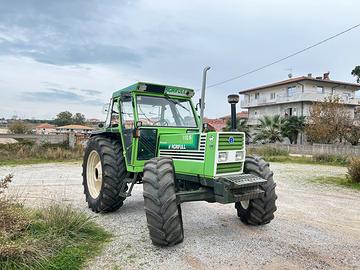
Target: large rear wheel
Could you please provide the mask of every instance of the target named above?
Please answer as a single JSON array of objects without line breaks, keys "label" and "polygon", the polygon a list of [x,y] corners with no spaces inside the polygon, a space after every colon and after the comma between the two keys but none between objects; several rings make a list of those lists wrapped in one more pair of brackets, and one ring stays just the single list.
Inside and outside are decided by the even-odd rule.
[{"label": "large rear wheel", "polygon": [[163,157],[159,158],[154,158],[148,161],[144,166],[143,187],[144,205],[150,237],[152,241],[155,245],[166,246],[172,246],[183,241],[184,236],[180,204],[177,206],[175,188],[175,177],[172,159]]},{"label": "large rear wheel", "polygon": [[122,147],[119,139],[111,138],[103,136],[95,136],[90,139],[85,150],[83,165],[83,179],[84,193],[90,209],[95,212],[111,212],[116,210],[122,206],[126,197],[120,195],[120,191],[126,189],[126,184],[124,180],[126,176],[126,168],[124,158],[123,159]]},{"label": "large rear wheel", "polygon": [[244,168],[244,173],[248,174],[252,174],[267,180],[267,181],[259,187],[264,191],[264,197],[262,198],[254,199],[246,201],[236,202],[234,207],[237,209],[237,213],[243,223],[251,225],[261,225],[269,223],[274,217],[274,212],[277,210],[275,202],[277,198],[275,191],[276,184],[273,179],[273,172],[269,169],[269,164],[265,162],[262,158],[258,157],[250,157],[246,157]]}]

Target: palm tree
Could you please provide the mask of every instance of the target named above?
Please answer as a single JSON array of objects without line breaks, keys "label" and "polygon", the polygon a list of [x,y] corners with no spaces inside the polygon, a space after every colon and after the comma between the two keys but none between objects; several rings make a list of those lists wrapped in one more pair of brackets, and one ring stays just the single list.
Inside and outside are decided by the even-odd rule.
[{"label": "palm tree", "polygon": [[276,115],[272,117],[270,116],[265,116],[261,119],[259,119],[259,124],[256,128],[254,139],[255,142],[270,143],[274,143],[278,141],[282,142],[282,135],[281,130],[283,123],[283,119],[278,115]]},{"label": "palm tree", "polygon": [[297,142],[298,134],[304,130],[305,126],[305,117],[303,116],[290,116],[292,117],[287,117],[284,121],[282,128],[282,135],[290,140],[290,143],[293,144],[293,143],[297,144]]},{"label": "palm tree", "polygon": [[[250,129],[247,123],[247,120],[243,119],[238,119],[237,117],[236,122],[237,120],[236,128],[237,126],[237,131],[242,132],[244,132],[246,137],[246,141],[248,142],[251,137],[250,133]],[[231,119],[229,118],[226,123],[226,125],[223,129],[223,131],[231,131]]]}]

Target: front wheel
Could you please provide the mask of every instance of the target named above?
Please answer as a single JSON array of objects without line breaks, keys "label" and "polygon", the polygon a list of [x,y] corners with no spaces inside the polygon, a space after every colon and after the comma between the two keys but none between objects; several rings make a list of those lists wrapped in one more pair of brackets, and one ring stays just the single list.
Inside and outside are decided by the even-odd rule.
[{"label": "front wheel", "polygon": [[267,180],[267,181],[259,187],[265,192],[264,197],[260,198],[254,199],[247,201],[235,202],[235,208],[237,209],[237,213],[241,221],[246,224],[253,225],[261,225],[269,223],[274,217],[274,212],[277,210],[275,202],[277,198],[275,191],[276,184],[273,179],[273,172],[269,169],[269,164],[265,162],[262,158],[258,157],[246,157],[244,168],[244,173],[248,174],[252,174]]},{"label": "front wheel", "polygon": [[149,160],[144,166],[143,185],[144,206],[145,210],[150,237],[153,243],[160,246],[172,246],[183,241],[184,236],[180,204],[177,206],[175,188],[175,178],[173,162],[170,158],[161,157]]},{"label": "front wheel", "polygon": [[120,140],[103,136],[95,136],[90,139],[85,150],[83,165],[83,179],[84,193],[90,209],[95,212],[111,212],[116,210],[122,206],[125,198],[120,195],[121,190],[127,189],[126,188],[124,180],[126,176],[126,168],[121,145]]}]

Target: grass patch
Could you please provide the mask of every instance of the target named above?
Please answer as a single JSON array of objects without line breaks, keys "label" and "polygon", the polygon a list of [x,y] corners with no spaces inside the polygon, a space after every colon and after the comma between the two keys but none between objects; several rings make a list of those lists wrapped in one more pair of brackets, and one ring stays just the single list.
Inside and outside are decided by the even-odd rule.
[{"label": "grass patch", "polygon": [[348,165],[349,161],[347,157],[342,156],[338,155],[326,155],[328,154],[315,155],[311,157],[305,156],[294,156],[290,155],[288,151],[277,148],[273,146],[268,145],[264,145],[259,147],[251,147],[251,146],[247,148],[247,153],[250,155],[255,155],[263,157],[266,161],[271,162],[295,163],[306,164],[328,165],[337,166],[344,166]]},{"label": "grass patch", "polygon": [[69,148],[66,144],[53,145],[47,144],[41,145],[37,145],[33,143],[27,142],[20,142],[22,143],[10,144],[6,144],[0,145],[0,166],[11,165],[28,164],[32,164],[52,162],[77,161],[81,160],[83,153],[83,148],[81,145],[77,145],[74,149]]},{"label": "grass patch", "polygon": [[63,270],[81,269],[84,263],[87,259],[92,257],[100,251],[102,246],[111,236],[95,223],[92,218],[85,214],[77,212],[68,206],[52,205],[47,207],[36,209],[28,209],[17,203],[12,199],[5,196],[5,191],[11,181],[12,176],[10,175],[0,180],[0,269],[7,270],[13,269],[56,270]]},{"label": "grass patch", "polygon": [[318,160],[317,159],[313,157],[299,156],[263,156],[266,161],[271,162],[293,163],[304,164],[326,165],[335,166],[343,166],[341,167],[347,166],[345,165],[347,164],[342,161],[338,161],[334,160],[332,161]]},{"label": "grass patch", "polygon": [[64,159],[52,160],[37,158],[24,158],[26,159],[16,160],[8,160],[0,161],[0,166],[8,166],[27,165],[35,164],[48,163],[54,163],[52,162],[60,163],[75,162],[73,163],[81,162],[81,158],[75,159]]},{"label": "grass patch", "polygon": [[324,177],[318,177],[313,179],[312,181],[316,183],[323,184],[327,184],[340,186],[349,188],[354,189],[360,191],[360,183],[356,183],[352,182],[348,179],[345,177],[328,177],[322,176]]}]

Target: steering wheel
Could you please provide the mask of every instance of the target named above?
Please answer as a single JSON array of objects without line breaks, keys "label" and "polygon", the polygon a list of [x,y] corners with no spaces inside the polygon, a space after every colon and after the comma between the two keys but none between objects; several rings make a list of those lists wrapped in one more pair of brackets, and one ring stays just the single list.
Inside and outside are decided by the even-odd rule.
[{"label": "steering wheel", "polygon": [[160,126],[169,126],[169,122],[168,121],[164,119],[161,119],[155,122],[154,123],[153,125],[155,125],[153,126],[157,125],[159,122]]}]

